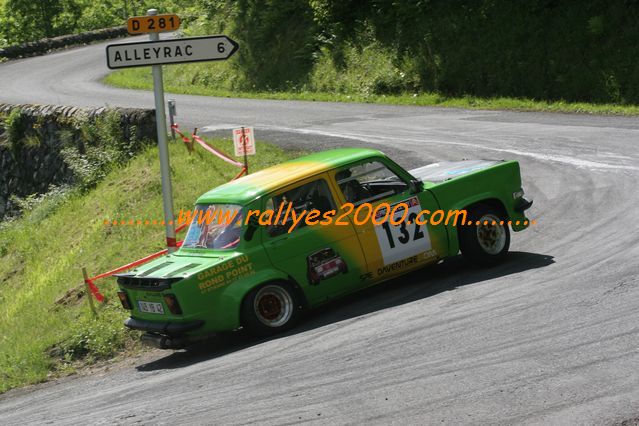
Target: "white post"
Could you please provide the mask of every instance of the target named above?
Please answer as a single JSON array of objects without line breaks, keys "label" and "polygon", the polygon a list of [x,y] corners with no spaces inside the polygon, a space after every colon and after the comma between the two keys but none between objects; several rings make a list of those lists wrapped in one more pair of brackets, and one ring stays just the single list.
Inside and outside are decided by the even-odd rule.
[{"label": "white post", "polygon": [[[158,142],[160,158],[160,167],[163,198],[164,218],[165,224],[167,247],[170,254],[177,249],[173,207],[172,188],[170,174],[170,167],[168,151],[165,108],[162,69],[161,65],[153,65],[152,70],[154,86],[154,92],[156,115],[156,119]],[[159,33],[150,33],[149,37],[151,41],[159,41]],[[149,9],[146,14],[150,16],[159,14],[157,9]]]},{"label": "white post", "polygon": [[169,121],[171,128],[170,128],[172,139],[174,142],[175,140],[175,131],[173,127],[174,123],[175,125],[175,120],[174,116],[177,115],[176,110],[175,104],[175,100],[169,98],[168,103],[169,117]]}]

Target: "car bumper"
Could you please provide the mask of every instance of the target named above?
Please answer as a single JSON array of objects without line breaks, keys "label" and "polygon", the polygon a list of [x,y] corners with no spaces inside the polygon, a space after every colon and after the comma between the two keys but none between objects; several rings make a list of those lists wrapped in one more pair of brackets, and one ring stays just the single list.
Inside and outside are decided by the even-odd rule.
[{"label": "car bumper", "polygon": [[129,318],[123,322],[125,326],[132,329],[168,335],[174,335],[189,332],[198,329],[204,325],[204,321],[200,320],[182,323],[166,322],[159,322],[135,319],[136,318]]},{"label": "car bumper", "polygon": [[531,207],[533,203],[533,200],[527,200],[527,199],[523,197],[518,199],[514,208],[518,213],[522,213]]}]

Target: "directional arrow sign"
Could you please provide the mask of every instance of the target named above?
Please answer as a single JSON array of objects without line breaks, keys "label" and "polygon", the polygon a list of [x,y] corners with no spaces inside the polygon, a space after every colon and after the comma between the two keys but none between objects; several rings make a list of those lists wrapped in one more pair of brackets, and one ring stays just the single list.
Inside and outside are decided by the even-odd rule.
[{"label": "directional arrow sign", "polygon": [[145,42],[112,44],[107,46],[107,64],[110,69],[126,68],[143,66],[205,61],[226,60],[240,48],[235,41],[224,35],[216,36],[197,37]]}]

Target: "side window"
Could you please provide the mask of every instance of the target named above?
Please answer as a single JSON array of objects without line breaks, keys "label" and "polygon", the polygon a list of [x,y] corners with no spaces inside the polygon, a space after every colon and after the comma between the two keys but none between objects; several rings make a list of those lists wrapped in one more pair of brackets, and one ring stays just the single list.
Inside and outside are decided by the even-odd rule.
[{"label": "side window", "polygon": [[346,200],[356,205],[368,202],[372,202],[398,194],[408,189],[408,184],[401,179],[385,165],[378,161],[374,161],[356,165],[336,172],[336,180]]},{"label": "side window", "polygon": [[[274,196],[266,202],[265,208],[277,212],[282,205],[282,219],[290,204],[292,210],[299,214],[306,210],[308,212],[315,209],[322,213],[335,209],[335,203],[327,183],[324,179],[318,179]],[[287,223],[282,224],[280,223],[269,226],[268,232],[271,237],[277,236],[287,232],[291,225],[292,218],[289,215]],[[294,229],[299,229],[305,225],[304,220]]]}]

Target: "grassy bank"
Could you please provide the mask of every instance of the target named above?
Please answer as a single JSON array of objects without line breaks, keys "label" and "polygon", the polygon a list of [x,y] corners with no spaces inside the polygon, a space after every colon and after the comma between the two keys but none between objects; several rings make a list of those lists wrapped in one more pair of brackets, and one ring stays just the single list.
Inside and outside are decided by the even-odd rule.
[{"label": "grassy bank", "polygon": [[[241,61],[236,57],[228,61],[173,65],[164,67],[164,81],[166,90],[173,93],[224,97],[316,101],[358,102],[403,105],[450,107],[473,109],[487,109],[600,114],[639,115],[639,105],[582,103],[501,97],[484,98],[475,96],[451,97],[436,93],[419,92],[420,82],[419,70],[414,61],[407,59],[397,62],[394,51],[371,39],[363,43],[363,47],[350,44],[340,50],[340,61],[335,60],[333,51],[327,48],[320,49],[305,81],[295,84],[288,82],[283,90],[259,90],[246,73]],[[105,78],[106,83],[118,87],[147,90],[152,90],[152,76],[149,68],[131,68],[114,72]],[[205,34],[205,30],[193,27],[193,35]]]},{"label": "grassy bank", "polygon": [[[97,281],[108,302],[99,308],[99,318],[95,321],[89,313],[86,298],[82,296],[82,266],[88,267],[90,276],[105,271],[161,249],[164,241],[162,226],[104,226],[104,220],[162,220],[162,207],[157,148],[143,152],[126,165],[113,170],[97,187],[87,193],[67,195],[63,200],[51,200],[42,203],[21,219],[0,224],[0,387],[0,393],[14,387],[45,380],[49,377],[68,373],[88,363],[138,349],[136,333],[125,331],[122,322],[128,314],[119,306],[113,278]],[[196,147],[196,153],[190,156],[181,144],[172,143],[170,149],[175,205],[176,209],[189,208],[200,194],[232,178],[238,172],[235,168]],[[291,155],[271,146],[265,149],[264,144],[258,143],[259,156],[251,157],[251,169],[255,170],[283,161]],[[232,152],[232,141],[216,140],[212,143],[227,152]]]},{"label": "grassy bank", "polygon": [[[471,109],[529,111],[619,115],[639,115],[639,105],[600,104],[557,101],[546,101],[503,97],[485,98],[472,96],[450,97],[435,93],[374,94],[370,86],[345,83],[336,88],[336,84],[345,79],[366,83],[365,75],[360,79],[355,75],[338,78],[336,72],[330,71],[320,76],[317,71],[313,78],[333,83],[326,85],[326,90],[321,90],[322,83],[311,84],[285,91],[256,91],[243,88],[233,90],[234,81],[229,75],[230,69],[214,70],[219,65],[191,64],[165,67],[165,90],[171,93],[223,97],[287,100],[342,102],[355,102],[398,105],[449,107]],[[153,85],[150,68],[133,68],[113,72],[104,79],[104,83],[117,87],[142,90],[152,90]],[[380,81],[373,79],[373,85]]]}]

